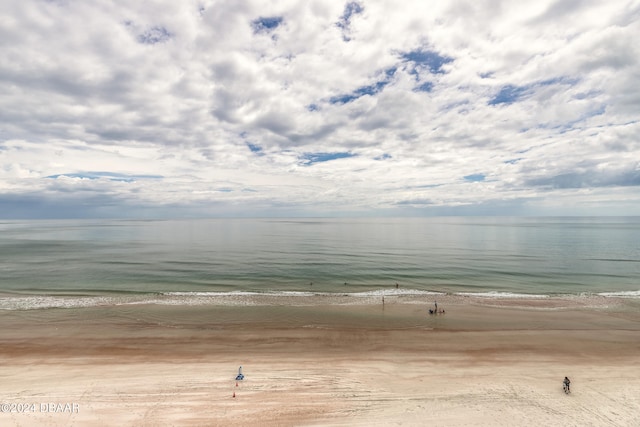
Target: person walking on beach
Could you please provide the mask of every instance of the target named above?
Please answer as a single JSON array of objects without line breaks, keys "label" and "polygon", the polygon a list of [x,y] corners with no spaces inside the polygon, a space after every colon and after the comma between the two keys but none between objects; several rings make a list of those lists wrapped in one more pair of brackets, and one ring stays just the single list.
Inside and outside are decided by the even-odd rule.
[{"label": "person walking on beach", "polygon": [[570,380],[565,376],[563,383],[563,388],[566,394],[570,393]]}]

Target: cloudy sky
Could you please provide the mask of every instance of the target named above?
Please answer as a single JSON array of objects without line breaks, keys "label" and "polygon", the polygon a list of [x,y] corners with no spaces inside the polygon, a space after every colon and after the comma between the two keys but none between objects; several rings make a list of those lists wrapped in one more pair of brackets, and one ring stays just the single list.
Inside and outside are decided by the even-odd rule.
[{"label": "cloudy sky", "polygon": [[322,216],[365,215],[640,215],[640,4],[638,0],[471,1],[321,0],[289,1],[150,0],[141,1],[21,0],[0,3],[0,218],[65,217]]}]

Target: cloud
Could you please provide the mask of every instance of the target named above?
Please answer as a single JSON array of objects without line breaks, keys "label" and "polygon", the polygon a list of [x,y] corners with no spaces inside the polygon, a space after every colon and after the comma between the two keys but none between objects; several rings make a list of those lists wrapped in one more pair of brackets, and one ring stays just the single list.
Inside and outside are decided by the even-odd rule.
[{"label": "cloud", "polygon": [[153,27],[136,36],[138,41],[143,44],[154,44],[167,42],[169,40],[173,37],[173,34],[163,27]]},{"label": "cloud", "polygon": [[602,168],[598,165],[584,170],[564,172],[556,175],[546,176],[539,178],[533,178],[527,181],[527,185],[547,187],[553,189],[610,187],[636,187],[640,186],[640,162],[636,166],[623,168],[615,167]]},{"label": "cloud", "polygon": [[267,4],[251,0],[221,5],[212,1],[174,2],[156,0],[153,5],[134,2],[4,2],[1,7],[0,115],[0,217],[37,215],[84,216],[342,215],[355,212],[369,215],[485,214],[502,210],[516,214],[596,213],[621,214],[640,213],[637,172],[640,94],[636,87],[640,74],[640,7],[633,2],[547,1],[525,4],[499,1],[436,2],[426,10],[421,2],[285,1]]}]

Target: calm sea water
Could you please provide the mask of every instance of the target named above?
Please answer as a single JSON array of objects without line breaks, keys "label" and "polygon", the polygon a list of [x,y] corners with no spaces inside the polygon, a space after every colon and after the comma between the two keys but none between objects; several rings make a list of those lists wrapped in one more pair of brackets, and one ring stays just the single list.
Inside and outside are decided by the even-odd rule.
[{"label": "calm sea water", "polygon": [[363,293],[398,287],[399,292],[483,293],[544,295],[563,294],[605,294],[640,298],[640,217],[564,218],[456,218],[387,219],[278,219],[9,221],[0,221],[0,291],[5,309],[13,297],[41,297],[67,295],[137,295],[266,292]]}]

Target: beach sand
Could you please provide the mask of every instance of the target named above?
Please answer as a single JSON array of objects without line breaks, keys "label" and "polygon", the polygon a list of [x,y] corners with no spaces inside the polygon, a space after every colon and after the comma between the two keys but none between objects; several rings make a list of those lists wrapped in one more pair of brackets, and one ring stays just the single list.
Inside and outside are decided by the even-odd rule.
[{"label": "beach sand", "polygon": [[[338,298],[294,304],[253,301],[250,305],[132,305],[0,312],[0,377],[2,381],[0,426],[280,426],[309,425],[357,426],[422,425],[445,426],[639,426],[640,422],[640,301],[608,298],[492,299],[437,296],[439,305],[447,314],[428,315],[432,297],[386,297],[384,306],[376,298],[349,305]],[[572,379],[572,394],[564,395],[561,382],[565,375]],[[240,364],[246,379],[234,381]]]}]

